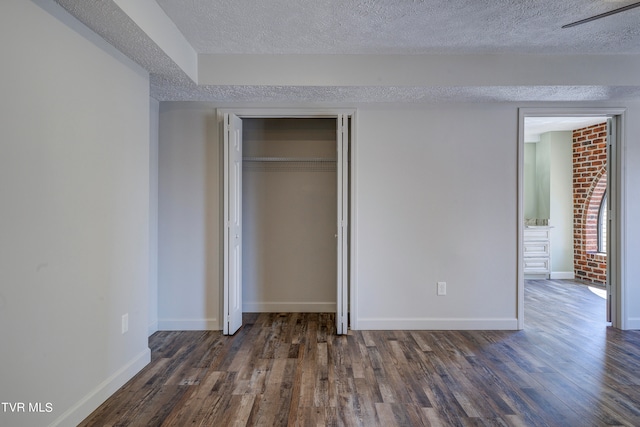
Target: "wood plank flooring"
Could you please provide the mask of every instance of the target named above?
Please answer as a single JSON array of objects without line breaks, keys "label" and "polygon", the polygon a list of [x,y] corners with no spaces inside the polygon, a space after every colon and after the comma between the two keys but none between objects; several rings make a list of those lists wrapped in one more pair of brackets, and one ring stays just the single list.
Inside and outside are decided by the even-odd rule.
[{"label": "wood plank flooring", "polygon": [[568,281],[528,281],[526,285],[525,331],[352,331],[346,336],[335,336],[333,314],[267,313],[245,315],[245,325],[235,336],[227,337],[218,332],[157,332],[150,338],[152,362],[80,424],[84,426],[456,426],[569,426],[640,425],[640,331],[619,331],[606,326],[604,301],[584,286]]}]

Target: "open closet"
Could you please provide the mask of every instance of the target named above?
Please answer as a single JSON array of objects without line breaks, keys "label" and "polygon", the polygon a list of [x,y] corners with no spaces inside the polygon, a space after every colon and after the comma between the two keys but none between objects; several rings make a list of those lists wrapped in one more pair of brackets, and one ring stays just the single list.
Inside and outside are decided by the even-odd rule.
[{"label": "open closet", "polygon": [[336,120],[324,118],[317,119],[297,118],[253,118],[243,120],[243,206],[242,210],[243,232],[243,306],[245,312],[335,312],[336,246]]},{"label": "open closet", "polygon": [[345,115],[312,117],[241,117],[227,112],[225,116],[225,246],[224,309],[226,317],[223,332],[231,335],[242,325],[242,312],[336,312],[337,333],[346,333],[348,313],[349,205],[349,152],[350,117]]}]

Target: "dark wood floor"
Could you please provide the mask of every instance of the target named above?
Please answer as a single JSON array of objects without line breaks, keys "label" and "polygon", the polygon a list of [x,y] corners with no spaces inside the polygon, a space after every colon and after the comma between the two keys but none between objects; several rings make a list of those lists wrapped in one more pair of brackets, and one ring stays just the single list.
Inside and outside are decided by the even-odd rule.
[{"label": "dark wood floor", "polygon": [[233,337],[226,337],[217,332],[157,332],[150,339],[152,362],[83,422],[82,426],[226,426],[230,425],[293,426],[569,426],[640,425],[640,331],[615,331],[604,322],[604,302],[585,286],[566,281],[529,281],[526,286],[525,331],[351,331],[348,336],[335,336],[332,314],[246,314],[244,327]]}]

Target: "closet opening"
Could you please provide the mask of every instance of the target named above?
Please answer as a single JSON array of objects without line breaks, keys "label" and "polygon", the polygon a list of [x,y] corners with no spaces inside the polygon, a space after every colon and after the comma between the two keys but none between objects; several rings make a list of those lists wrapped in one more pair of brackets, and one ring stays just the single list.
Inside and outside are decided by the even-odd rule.
[{"label": "closet opening", "polygon": [[351,116],[341,114],[316,117],[243,117],[230,113],[224,113],[224,215],[225,219],[224,258],[224,334],[232,334],[242,326],[242,312],[335,312],[337,334],[345,334],[348,328],[349,276],[349,197],[350,189],[349,166],[349,151],[351,128]]},{"label": "closet opening", "polygon": [[329,118],[252,118],[243,120],[242,204],[243,308],[245,312],[335,312],[336,298],[337,250],[336,239],[337,180],[336,173],[336,120]]}]

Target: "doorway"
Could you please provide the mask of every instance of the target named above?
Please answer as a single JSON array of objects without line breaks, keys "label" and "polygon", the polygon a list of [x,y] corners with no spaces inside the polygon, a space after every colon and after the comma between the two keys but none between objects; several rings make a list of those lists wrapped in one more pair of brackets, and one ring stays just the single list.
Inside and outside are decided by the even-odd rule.
[{"label": "doorway", "polygon": [[[621,327],[621,300],[623,284],[618,281],[620,266],[618,241],[621,232],[618,165],[620,161],[618,148],[621,144],[622,111],[609,109],[599,110],[577,110],[521,109],[520,113],[519,158],[519,222],[518,327],[524,329],[524,279],[573,279],[606,285],[607,320],[615,327]],[[542,163],[533,168],[543,175],[532,183],[532,166],[537,161]],[[586,231],[587,217],[592,224],[593,231]],[[596,133],[594,138],[585,137],[589,132]],[[575,129],[581,129],[581,135],[572,134]],[[590,205],[595,212],[586,212]],[[531,152],[537,153],[531,162]],[[531,198],[537,198],[537,203],[532,203]],[[529,144],[541,143],[538,147]],[[594,150],[590,154],[584,150]]]},{"label": "doorway", "polygon": [[336,113],[299,113],[221,112],[224,125],[224,240],[223,333],[232,334],[241,328],[243,311],[335,311],[337,334],[345,334],[348,328],[349,281],[350,154],[352,114]]}]

